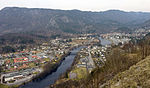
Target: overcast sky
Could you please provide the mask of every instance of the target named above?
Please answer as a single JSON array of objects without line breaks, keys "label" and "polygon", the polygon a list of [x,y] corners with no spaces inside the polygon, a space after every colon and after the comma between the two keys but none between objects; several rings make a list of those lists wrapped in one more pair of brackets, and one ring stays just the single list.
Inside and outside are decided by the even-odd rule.
[{"label": "overcast sky", "polygon": [[85,11],[103,11],[113,9],[128,11],[139,11],[150,12],[150,0],[0,0],[0,9],[4,8],[5,7],[13,7],[13,6],[17,7],[21,7],[36,8],[44,8],[59,9],[68,10],[73,9],[77,9]]}]

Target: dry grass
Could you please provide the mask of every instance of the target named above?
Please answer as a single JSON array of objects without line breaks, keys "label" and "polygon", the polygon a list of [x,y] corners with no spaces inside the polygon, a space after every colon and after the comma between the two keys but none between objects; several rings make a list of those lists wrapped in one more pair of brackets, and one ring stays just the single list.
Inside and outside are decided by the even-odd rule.
[{"label": "dry grass", "polygon": [[138,88],[136,87],[143,88],[149,88],[150,86],[150,56],[145,59],[139,62],[135,65],[131,67],[130,68],[130,69],[124,72],[118,74],[111,80],[106,83],[108,84],[103,87],[106,88]]}]

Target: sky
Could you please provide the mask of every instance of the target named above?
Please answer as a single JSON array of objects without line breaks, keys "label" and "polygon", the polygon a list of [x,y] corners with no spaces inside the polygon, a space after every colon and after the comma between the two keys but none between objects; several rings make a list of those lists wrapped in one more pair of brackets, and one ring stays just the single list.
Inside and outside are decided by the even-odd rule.
[{"label": "sky", "polygon": [[19,7],[36,8],[45,8],[56,9],[69,10],[76,9],[84,11],[102,11],[115,9],[116,10],[133,11],[135,11],[150,12],[150,0],[0,0],[0,9],[1,9],[5,7]]}]

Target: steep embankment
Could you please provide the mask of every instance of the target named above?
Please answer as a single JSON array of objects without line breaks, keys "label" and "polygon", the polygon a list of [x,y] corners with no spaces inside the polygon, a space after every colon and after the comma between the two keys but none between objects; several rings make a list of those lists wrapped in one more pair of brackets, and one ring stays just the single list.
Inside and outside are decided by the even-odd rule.
[{"label": "steep embankment", "polygon": [[102,88],[149,88],[150,86],[150,56],[147,57],[147,58],[139,62],[135,65],[131,67],[130,68],[130,69],[120,73],[116,75],[113,79],[109,81],[105,84],[99,87]]}]

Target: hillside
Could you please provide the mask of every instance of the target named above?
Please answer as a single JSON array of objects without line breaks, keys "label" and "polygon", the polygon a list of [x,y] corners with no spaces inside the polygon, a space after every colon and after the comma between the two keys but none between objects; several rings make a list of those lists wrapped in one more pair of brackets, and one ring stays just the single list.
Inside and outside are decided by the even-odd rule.
[{"label": "hillside", "polygon": [[150,29],[150,20],[148,20],[144,22],[141,27],[145,28],[146,29]]},{"label": "hillside", "polygon": [[149,48],[150,40],[150,34],[147,34],[144,38],[140,40],[136,43],[132,42],[132,41],[127,44],[123,45],[113,46],[107,54],[106,52],[106,61],[101,67],[97,67],[85,78],[81,80],[59,80],[61,81],[57,83],[51,88],[149,88],[150,68],[150,46]]},{"label": "hillside", "polygon": [[103,87],[101,85],[101,88],[148,88],[150,87],[150,71],[149,73],[150,69],[150,56],[147,57],[147,58],[139,62],[135,65],[131,67],[130,68],[129,70],[122,72],[116,75],[113,79],[109,81],[104,85],[103,86]]},{"label": "hillside", "polygon": [[51,34],[51,32],[56,32],[63,33],[61,32],[74,33],[80,33],[80,32],[84,33],[99,32],[99,33],[104,32],[108,32],[116,30],[121,27],[131,27],[138,24],[145,22],[148,19],[150,19],[150,13],[134,12],[127,12],[116,10],[110,10],[102,12],[91,12],[75,10],[60,10],[46,9],[26,8],[10,7],[6,7],[0,11],[0,34],[15,33],[22,32],[27,33],[25,32],[30,32],[35,33],[33,32],[40,33],[38,32],[45,34]]}]

